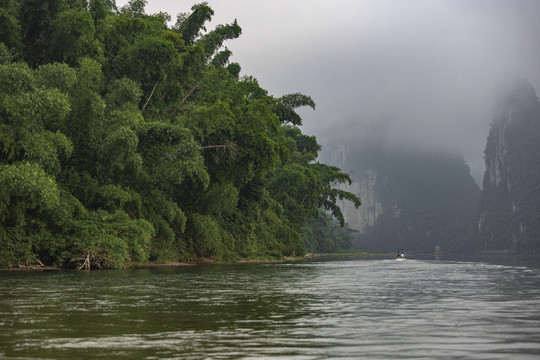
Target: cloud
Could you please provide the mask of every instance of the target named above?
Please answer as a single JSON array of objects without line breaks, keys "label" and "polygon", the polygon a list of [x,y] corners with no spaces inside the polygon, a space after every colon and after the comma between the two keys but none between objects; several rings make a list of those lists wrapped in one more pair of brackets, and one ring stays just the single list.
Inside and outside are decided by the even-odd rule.
[{"label": "cloud", "polygon": [[[215,11],[213,25],[238,21],[243,30],[242,37],[225,45],[234,52],[232,60],[241,63],[242,73],[255,76],[263,87],[276,96],[298,91],[311,95],[317,103],[317,111],[303,110],[305,132],[316,135],[324,144],[336,141],[367,141],[384,132],[384,140],[392,145],[461,152],[480,178],[483,167],[483,151],[491,122],[494,94],[499,80],[514,74],[527,79],[540,90],[540,23],[537,18],[540,13],[540,2],[533,0],[407,0],[293,0],[258,1],[252,0],[213,0],[208,3]],[[176,13],[189,11],[192,2],[173,0],[148,0],[147,12],[168,11],[175,19]]]}]

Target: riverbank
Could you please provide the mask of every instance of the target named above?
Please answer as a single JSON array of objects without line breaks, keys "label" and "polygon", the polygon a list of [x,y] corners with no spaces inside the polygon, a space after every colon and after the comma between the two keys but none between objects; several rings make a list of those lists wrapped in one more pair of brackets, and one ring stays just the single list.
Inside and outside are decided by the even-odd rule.
[{"label": "riverbank", "polygon": [[[278,263],[300,261],[304,261],[308,259],[304,257],[286,257],[282,259],[240,259],[232,261],[216,261],[215,259],[207,258],[198,258],[192,261],[186,262],[178,262],[174,261],[168,262],[156,262],[136,263],[132,263],[123,268],[125,269],[154,268],[165,267],[185,267],[201,265],[228,264],[268,263]],[[0,268],[0,271],[31,271],[40,270],[44,271],[53,270],[88,270],[76,267],[74,268],[64,268],[44,265],[40,263],[34,264],[20,264],[14,267]],[[91,270],[103,270],[98,268],[91,268]]]},{"label": "riverbank", "polygon": [[[357,251],[347,251],[332,253],[309,253],[303,256],[290,257],[286,257],[279,259],[261,259],[257,258],[251,259],[237,259],[229,261],[217,261],[211,258],[196,258],[191,261],[179,262],[175,261],[165,262],[157,262],[133,263],[123,269],[146,268],[171,267],[179,267],[203,265],[222,264],[245,264],[268,263],[300,262],[304,261],[326,259],[352,257],[383,257],[392,255],[388,254],[367,253],[359,250]],[[14,271],[37,270],[47,271],[52,270],[75,270],[79,267],[71,268],[63,268],[43,265],[39,260],[35,263],[31,264],[21,264],[15,267],[0,269],[0,271]],[[92,270],[100,270],[93,267]]]},{"label": "riverbank", "polygon": [[383,257],[394,256],[393,254],[387,253],[367,253],[360,250],[354,251],[343,251],[331,253],[315,254],[308,254],[305,256],[311,255],[315,258],[321,259],[322,258],[334,258],[357,257]]}]

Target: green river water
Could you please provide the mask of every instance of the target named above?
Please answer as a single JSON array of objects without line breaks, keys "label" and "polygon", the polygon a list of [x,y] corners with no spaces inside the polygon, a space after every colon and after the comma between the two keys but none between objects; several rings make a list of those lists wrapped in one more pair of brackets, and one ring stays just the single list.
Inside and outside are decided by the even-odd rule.
[{"label": "green river water", "polygon": [[332,358],[365,359],[540,359],[540,267],[530,265],[458,261],[371,259],[350,259],[338,261],[317,261],[296,263],[220,265],[104,271],[0,271],[0,358],[19,359],[326,359]]}]

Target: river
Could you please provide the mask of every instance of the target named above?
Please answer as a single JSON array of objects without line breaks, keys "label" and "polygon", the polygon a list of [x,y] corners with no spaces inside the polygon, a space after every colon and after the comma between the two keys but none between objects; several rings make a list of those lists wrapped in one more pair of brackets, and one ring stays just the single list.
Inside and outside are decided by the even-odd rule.
[{"label": "river", "polygon": [[408,259],[402,262],[391,259],[350,259],[338,261],[314,261],[295,263],[216,265],[168,268],[154,268],[112,271],[0,271],[0,358],[17,359],[346,359],[540,359],[540,268],[536,266],[481,262]]}]

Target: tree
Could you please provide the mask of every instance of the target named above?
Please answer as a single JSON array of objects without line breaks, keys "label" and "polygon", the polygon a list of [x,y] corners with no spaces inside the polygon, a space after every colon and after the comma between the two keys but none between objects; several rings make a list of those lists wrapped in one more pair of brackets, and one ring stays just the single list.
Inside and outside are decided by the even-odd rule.
[{"label": "tree", "polygon": [[205,3],[194,5],[190,14],[181,14],[175,26],[168,27],[169,16],[165,13],[145,14],[146,0],[133,0],[119,10],[111,0],[68,1],[58,0],[14,2],[7,0],[0,3],[0,22],[9,27],[0,29],[0,155],[0,251],[4,254],[0,260],[3,267],[32,262],[76,268],[122,268],[134,262],[193,260],[204,258],[231,260],[241,257],[276,257],[303,255],[308,240],[302,234],[308,221],[326,209],[342,220],[335,204],[338,199],[358,200],[352,195],[335,189],[333,184],[351,180],[338,169],[314,162],[320,147],[315,137],[304,135],[297,126],[303,121],[295,110],[301,106],[316,107],[311,97],[297,93],[274,98],[251,76],[240,77],[240,65],[229,61],[233,53],[223,45],[242,34],[237,21],[207,32],[205,26],[215,12]]},{"label": "tree", "polygon": [[23,57],[27,63],[33,66],[49,62],[48,55],[50,55],[49,46],[52,36],[52,23],[60,12],[68,9],[68,2],[65,0],[22,0],[19,5],[18,12],[19,23],[21,26],[21,31],[23,47]]},{"label": "tree", "polygon": [[9,49],[14,49],[19,50],[21,46],[20,25],[16,15],[17,8],[14,0],[4,0],[0,6],[0,43],[2,43]]},{"label": "tree", "polygon": [[201,37],[201,32],[206,30],[204,24],[211,19],[215,12],[209,7],[207,2],[194,5],[191,9],[192,13],[191,14],[183,13],[178,15],[176,24],[175,25],[175,29],[181,33],[183,38],[187,44],[193,44],[196,38]]},{"label": "tree", "polygon": [[100,43],[95,38],[95,28],[94,21],[90,13],[77,8],[73,8],[62,12],[51,22],[51,35],[48,60],[53,61],[57,61],[66,63],[72,66],[77,64],[78,59],[88,57],[101,60],[103,54],[103,50]]}]

